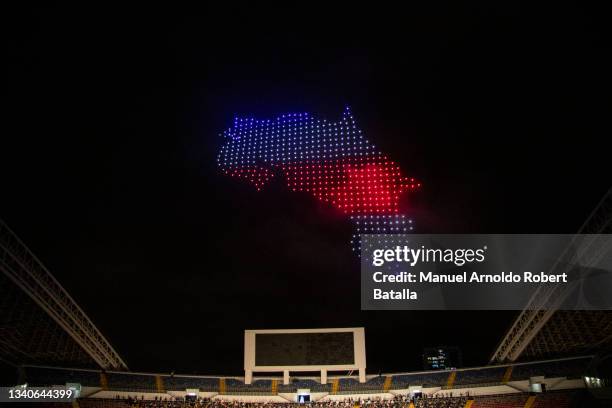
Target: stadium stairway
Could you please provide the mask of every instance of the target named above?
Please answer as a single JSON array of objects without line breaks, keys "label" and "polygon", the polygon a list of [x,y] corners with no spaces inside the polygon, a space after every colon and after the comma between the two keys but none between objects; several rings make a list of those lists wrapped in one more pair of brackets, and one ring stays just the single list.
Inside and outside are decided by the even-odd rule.
[{"label": "stadium stairway", "polygon": [[453,388],[454,383],[457,375],[457,372],[455,371],[451,371],[447,380],[446,387],[446,388],[450,389]]},{"label": "stadium stairway", "polygon": [[510,381],[511,375],[512,377],[513,366],[508,366],[506,369],[502,379],[502,384],[506,384]]},{"label": "stadium stairway", "polygon": [[474,400],[472,399],[468,399],[470,400],[467,400],[465,405],[464,408],[472,408],[470,407],[474,404]]},{"label": "stadium stairway", "polygon": [[102,390],[106,391],[109,389],[108,384],[108,379],[105,372],[100,372],[100,385],[102,389]]},{"label": "stadium stairway", "polygon": [[162,377],[160,375],[156,375],[155,378],[155,383],[157,392],[161,393],[165,393],[164,385]]},{"label": "stadium stairway", "polygon": [[226,383],[225,378],[219,378],[219,394],[223,395],[226,394]]},{"label": "stadium stairway", "polygon": [[273,395],[277,395],[278,393],[278,381],[277,379],[273,379],[271,383],[271,391]]},{"label": "stadium stairway", "polygon": [[387,393],[390,389],[392,384],[393,378],[392,376],[386,376],[385,379],[383,386],[383,392]]},{"label": "stadium stairway", "polygon": [[534,405],[536,398],[535,396],[529,396],[525,403],[524,408],[530,408]]},{"label": "stadium stairway", "polygon": [[333,379],[332,384],[331,394],[334,395],[335,395],[338,393],[339,389],[339,380],[340,379],[337,378]]}]

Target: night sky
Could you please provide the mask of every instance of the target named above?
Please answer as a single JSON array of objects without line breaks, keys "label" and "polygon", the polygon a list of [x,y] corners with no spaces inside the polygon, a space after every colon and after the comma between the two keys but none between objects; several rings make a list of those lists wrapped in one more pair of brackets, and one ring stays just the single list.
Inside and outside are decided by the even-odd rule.
[{"label": "night sky", "polygon": [[610,25],[603,10],[563,2],[548,6],[490,1],[471,5],[423,4],[402,8],[304,3],[274,7],[228,5],[203,9],[175,7],[90,7],[85,5],[14,10],[8,13],[5,86],[8,102],[0,148],[2,180],[0,216],[27,243],[110,340],[132,370],[211,374],[243,374],[243,329],[365,326],[369,373],[420,369],[422,347],[454,344],[463,350],[465,365],[485,364],[514,317],[514,312],[361,312],[358,262],[348,243],[353,228],[345,217],[307,194],[289,193],[279,177],[263,191],[219,173],[214,160],[223,141],[219,134],[231,125],[234,115],[272,118],[287,112],[306,112],[335,121],[348,104],[365,136],[424,184],[420,192],[404,195],[402,205],[415,221],[417,232],[450,233],[575,233],[612,183],[610,167]]}]

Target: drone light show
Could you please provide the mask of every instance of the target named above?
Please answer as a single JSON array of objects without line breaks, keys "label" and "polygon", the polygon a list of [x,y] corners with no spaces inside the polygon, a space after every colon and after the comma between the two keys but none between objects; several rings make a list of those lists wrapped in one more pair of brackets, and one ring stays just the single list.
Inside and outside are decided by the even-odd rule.
[{"label": "drone light show", "polygon": [[226,175],[246,180],[260,192],[277,173],[283,176],[288,188],[293,191],[308,192],[318,199],[331,205],[348,216],[355,226],[355,232],[351,241],[354,250],[359,250],[359,233],[405,233],[412,230],[412,220],[400,213],[400,197],[402,193],[418,189],[422,185],[411,177],[404,176],[398,164],[390,159],[365,138],[356,124],[350,109],[346,107],[337,123],[319,119],[307,113],[284,114],[274,119],[262,120],[251,118],[235,118],[234,125],[223,133],[225,141],[218,155],[218,165]]}]

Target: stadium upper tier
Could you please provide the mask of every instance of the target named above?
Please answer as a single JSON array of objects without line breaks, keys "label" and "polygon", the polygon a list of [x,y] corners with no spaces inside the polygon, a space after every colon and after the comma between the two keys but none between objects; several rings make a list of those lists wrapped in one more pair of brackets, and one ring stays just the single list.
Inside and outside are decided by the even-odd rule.
[{"label": "stadium upper tier", "polygon": [[24,380],[30,386],[40,386],[63,385],[67,383],[79,383],[85,387],[96,387],[103,390],[152,392],[181,391],[188,389],[198,389],[203,392],[212,392],[231,395],[269,395],[294,392],[298,389],[309,389],[313,392],[323,392],[331,394],[347,394],[381,392],[392,390],[406,389],[412,386],[452,388],[487,386],[525,380],[541,376],[547,378],[565,377],[569,379],[576,379],[585,376],[592,358],[587,356],[574,358],[450,370],[387,374],[368,376],[366,383],[359,383],[356,378],[348,376],[330,376],[327,384],[321,384],[317,379],[310,377],[295,377],[287,384],[282,384],[282,378],[266,377],[255,379],[252,384],[246,385],[241,377],[195,376],[146,373],[137,373],[28,366],[23,367]]}]

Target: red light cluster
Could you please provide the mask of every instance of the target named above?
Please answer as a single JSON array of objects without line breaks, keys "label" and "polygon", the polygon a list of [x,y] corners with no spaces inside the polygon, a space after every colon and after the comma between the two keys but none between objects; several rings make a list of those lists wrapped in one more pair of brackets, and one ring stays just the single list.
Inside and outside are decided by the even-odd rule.
[{"label": "red light cluster", "polygon": [[224,172],[227,175],[238,178],[243,179],[253,184],[258,191],[271,179],[274,175],[271,170],[265,167],[257,166],[250,166],[246,167],[237,167],[225,169]]},{"label": "red light cluster", "polygon": [[287,164],[281,166],[289,187],[294,191],[302,191],[309,192],[322,201],[328,202],[347,214],[399,214],[399,199],[402,192],[420,187],[420,183],[411,178],[403,177],[397,164],[383,156],[367,156],[365,157],[349,157],[333,160],[324,160],[319,162]]}]

